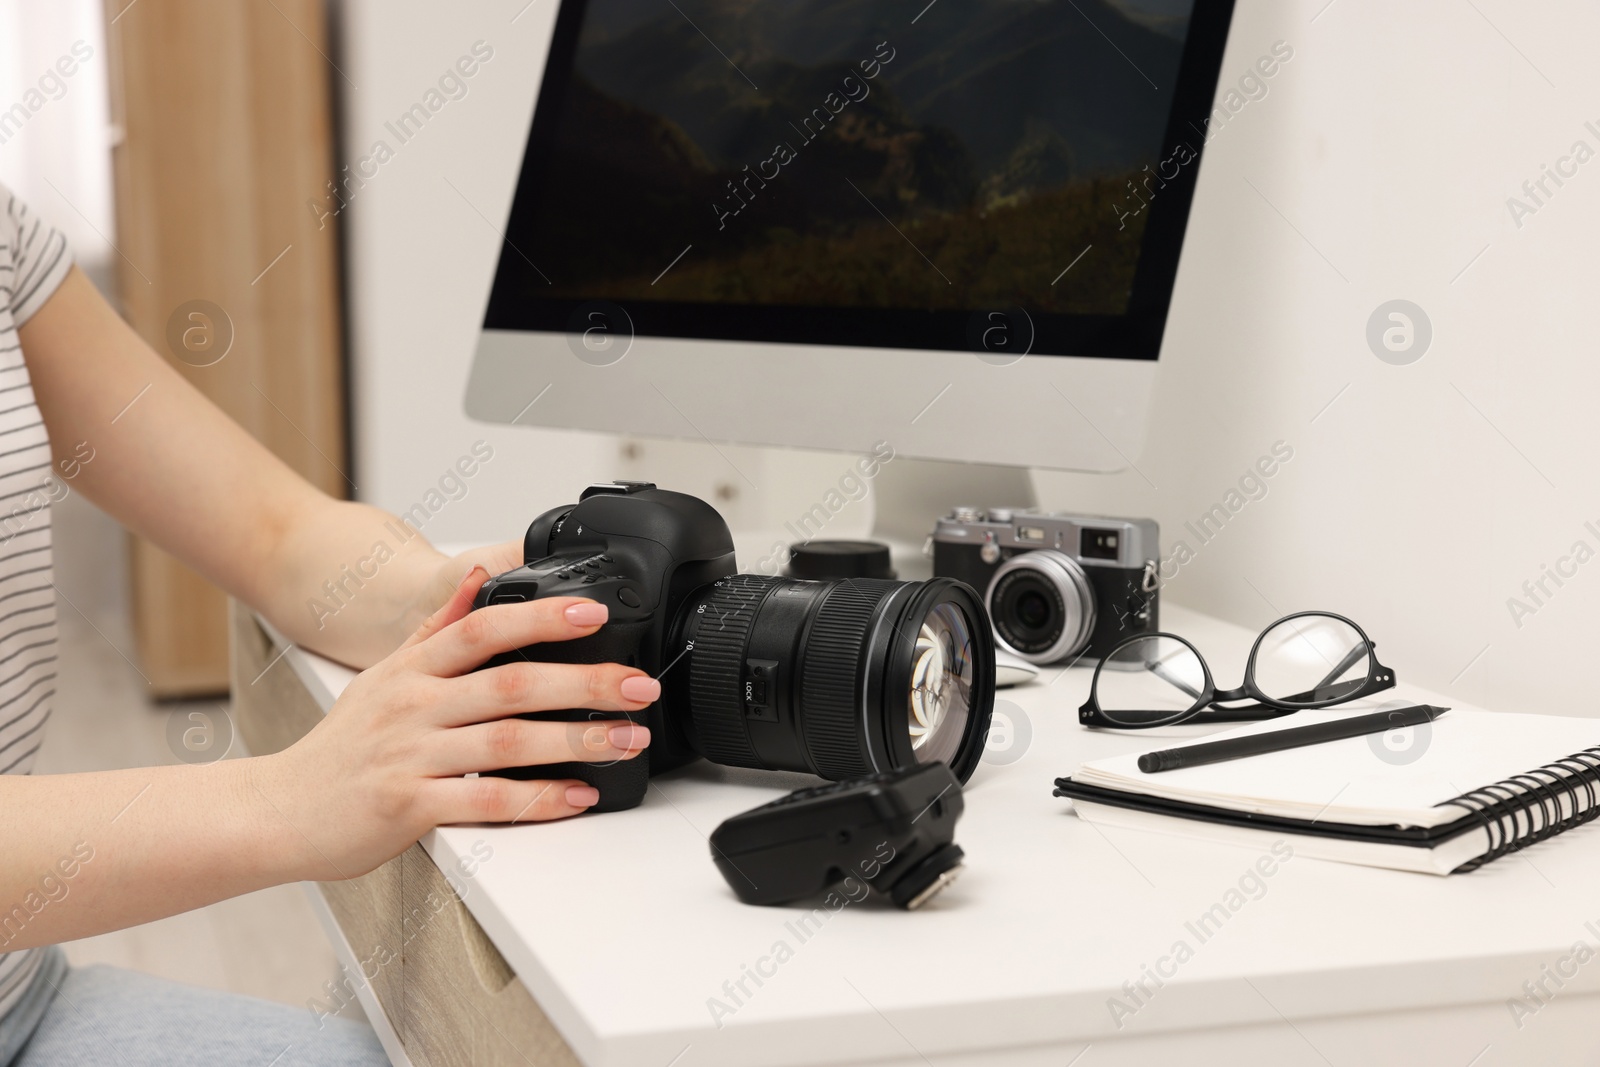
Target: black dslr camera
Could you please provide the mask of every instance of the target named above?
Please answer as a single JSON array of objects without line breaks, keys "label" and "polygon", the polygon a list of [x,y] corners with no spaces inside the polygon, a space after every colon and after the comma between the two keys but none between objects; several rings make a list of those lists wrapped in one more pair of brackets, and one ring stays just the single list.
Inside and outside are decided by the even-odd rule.
[{"label": "black dslr camera", "polygon": [[812,581],[736,573],[732,537],[722,517],[705,501],[643,483],[620,482],[590,486],[577,504],[555,508],[534,519],[524,539],[524,566],[490,579],[478,592],[474,607],[568,595],[590,598],[608,606],[609,622],[589,638],[535,645],[492,658],[484,667],[522,660],[577,663],[614,662],[639,668],[662,682],[661,698],[642,712],[627,714],[574,709],[526,716],[561,721],[631,718],[652,730],[651,746],[634,759],[605,764],[576,761],[493,772],[519,778],[571,778],[593,785],[601,794],[591,811],[631,809],[643,800],[649,775],[703,757],[722,765],[807,772],[836,781],[939,761],[965,783],[982,756],[994,700],[994,642],[981,599],[968,585],[950,579],[910,582],[875,579]]}]

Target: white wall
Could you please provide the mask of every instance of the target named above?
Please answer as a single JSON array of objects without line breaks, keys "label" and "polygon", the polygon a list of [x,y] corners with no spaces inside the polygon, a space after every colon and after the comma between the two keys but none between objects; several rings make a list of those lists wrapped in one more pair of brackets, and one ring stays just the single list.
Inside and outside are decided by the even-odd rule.
[{"label": "white wall", "polygon": [[[1357,617],[1401,676],[1492,707],[1587,712],[1600,564],[1586,565],[1518,628],[1506,601],[1581,538],[1599,552],[1600,498],[1592,458],[1599,369],[1588,325],[1600,275],[1591,246],[1600,216],[1600,158],[1588,164],[1518,229],[1505,201],[1581,137],[1600,152],[1594,70],[1584,51],[1600,32],[1600,9],[1571,0],[1530,5],[1504,0],[1241,0],[1223,77],[1230,84],[1282,39],[1295,55],[1210,143],[1173,313],[1150,437],[1135,469],[1110,477],[1046,473],[1036,479],[1047,505],[1158,517],[1168,546],[1183,538],[1195,554],[1168,584],[1167,597],[1257,626],[1288,610],[1325,606]],[[394,508],[410,506],[477,437],[494,442],[497,457],[426,531],[439,539],[505,536],[591,478],[642,473],[709,496],[727,485],[731,521],[777,524],[813,500],[844,470],[845,457],[650,441],[629,461],[614,438],[472,424],[459,414],[466,373],[500,239],[487,222],[505,214],[555,9],[554,0],[456,5],[350,0],[345,10],[348,150],[358,156],[478,38],[495,48],[495,58],[359,193],[350,210],[357,473],[363,496]],[[1377,305],[1398,297],[1420,304],[1434,325],[1431,349],[1411,366],[1382,363],[1366,345],[1366,322]],[[1207,545],[1184,531],[1281,440],[1295,453]],[[864,507],[840,519],[839,531],[865,522]]]},{"label": "white wall", "polygon": [[[0,0],[0,111],[11,112],[11,118],[0,134],[0,181],[66,234],[77,262],[99,275],[115,255],[109,141],[109,112],[103,11],[99,0],[55,0],[50,4]],[[63,77],[56,65],[64,59],[71,74]],[[24,112],[11,111],[20,102]]]},{"label": "white wall", "polygon": [[[1600,562],[1586,565],[1518,627],[1506,602],[1581,539],[1599,550],[1600,490],[1593,463],[1600,380],[1592,318],[1600,273],[1592,245],[1600,218],[1600,159],[1589,163],[1518,229],[1505,202],[1580,138],[1600,152],[1596,70],[1585,49],[1600,35],[1600,8],[1577,2],[1335,0],[1286,3],[1243,0],[1224,75],[1234,76],[1278,38],[1296,48],[1265,99],[1249,104],[1210,145],[1142,469],[1108,478],[1042,475],[1047,503],[1154,514],[1170,543],[1280,438],[1296,455],[1223,529],[1168,586],[1167,596],[1258,626],[1282,611],[1318,606],[1346,611],[1368,626],[1385,661],[1403,677],[1494,707],[1596,714],[1592,659],[1600,628]],[[1394,297],[1418,303],[1433,321],[1433,344],[1419,362],[1396,367],[1377,360],[1364,339],[1369,314]]]}]

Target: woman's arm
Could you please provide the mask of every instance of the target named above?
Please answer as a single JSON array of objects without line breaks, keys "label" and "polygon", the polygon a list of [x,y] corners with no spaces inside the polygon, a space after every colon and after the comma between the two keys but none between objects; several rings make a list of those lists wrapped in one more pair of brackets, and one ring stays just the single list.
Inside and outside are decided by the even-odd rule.
[{"label": "woman's arm", "polygon": [[591,636],[606,619],[605,605],[568,597],[470,610],[472,598],[489,574],[479,566],[403,647],[357,677],[323,720],[294,746],[277,754],[210,764],[78,774],[0,777],[0,952],[53,944],[157,919],[267,886],[298,880],[336,880],[366,873],[400,852],[433,826],[447,823],[536,821],[578,814],[598,800],[598,791],[580,781],[462,777],[469,772],[576,760],[611,761],[636,757],[649,742],[649,730],[625,721],[552,722],[518,718],[522,713],[578,707],[639,712],[660,695],[659,684],[636,669],[610,664],[510,663],[474,672],[488,657],[520,646]]},{"label": "woman's arm", "polygon": [[[18,332],[59,472],[75,472],[68,484],[121,521],[261,612],[292,641],[355,666],[366,667],[395,649],[444,598],[473,562],[500,571],[521,563],[514,546],[502,545],[451,562],[419,535],[401,541],[402,521],[370,505],[335,500],[310,485],[206,399],[115,314],[76,267],[52,297]],[[394,555],[357,589],[346,578],[338,612],[318,611],[314,603],[330,603],[325,584],[338,582],[382,541]]]},{"label": "woman's arm", "polygon": [[[561,708],[640,712],[660,696],[660,685],[641,671],[619,665],[517,661],[477,670],[491,656],[527,646],[594,635],[608,617],[604,605],[574,597],[470,608],[489,570],[444,559],[417,535],[320,631],[304,602],[381,536],[391,518],[375,508],[332,500],[306,483],[203,398],[134,335],[75,270],[20,332],[37,400],[51,437],[60,476],[115,515],[268,616],[296,641],[360,665],[369,664],[310,733],[281,753],[213,764],[63,775],[0,775],[0,952],[59,942],[136,924],[288,880],[348,878],[372,870],[440,823],[533,821],[574,815],[597,803],[598,791],[580,781],[466,777],[473,772],[583,760],[608,762],[636,757],[649,743],[649,729],[624,721],[554,722],[524,715]],[[481,554],[501,568],[518,560],[489,550]],[[418,606],[429,599],[443,604],[430,616]]]}]

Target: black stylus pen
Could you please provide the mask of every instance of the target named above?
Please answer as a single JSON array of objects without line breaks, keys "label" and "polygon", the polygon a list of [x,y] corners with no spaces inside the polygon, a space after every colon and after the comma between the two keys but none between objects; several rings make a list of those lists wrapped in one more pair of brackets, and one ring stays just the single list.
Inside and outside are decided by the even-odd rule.
[{"label": "black stylus pen", "polygon": [[1299,727],[1271,731],[1142,754],[1138,760],[1139,771],[1151,773],[1230,760],[1429,723],[1450,709],[1425,705],[1415,705],[1370,714]]}]

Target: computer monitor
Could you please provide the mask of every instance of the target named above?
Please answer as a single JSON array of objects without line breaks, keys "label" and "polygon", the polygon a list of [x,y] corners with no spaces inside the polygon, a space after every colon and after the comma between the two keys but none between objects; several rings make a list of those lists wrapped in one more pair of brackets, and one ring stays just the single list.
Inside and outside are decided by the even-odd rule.
[{"label": "computer monitor", "polygon": [[562,0],[469,382],[467,413],[485,420],[623,433],[869,452],[886,441],[898,456],[1094,471],[1123,469],[1138,453],[1233,6],[1229,0],[802,0]]}]

